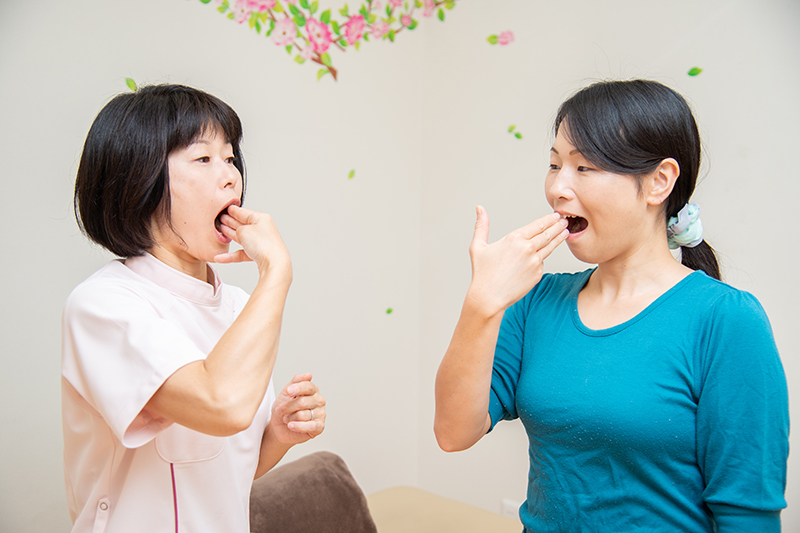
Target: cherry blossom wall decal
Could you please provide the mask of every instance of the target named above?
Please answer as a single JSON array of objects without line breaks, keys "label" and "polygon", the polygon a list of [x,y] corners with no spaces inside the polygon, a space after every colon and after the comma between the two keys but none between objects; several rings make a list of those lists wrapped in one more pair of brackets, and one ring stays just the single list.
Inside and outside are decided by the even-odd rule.
[{"label": "cherry blossom wall decal", "polygon": [[228,18],[265,36],[275,45],[284,47],[289,55],[299,64],[318,63],[317,79],[330,74],[335,81],[338,77],[338,71],[333,65],[331,51],[345,52],[352,48],[359,50],[363,42],[386,40],[393,42],[401,32],[414,30],[420,22],[414,16],[431,17],[435,14],[439,20],[445,21],[445,10],[453,9],[459,0],[365,0],[358,9],[351,10],[347,4],[337,10],[328,9],[319,13],[319,2],[314,0],[233,0],[199,0],[204,4],[216,4],[218,11]]}]

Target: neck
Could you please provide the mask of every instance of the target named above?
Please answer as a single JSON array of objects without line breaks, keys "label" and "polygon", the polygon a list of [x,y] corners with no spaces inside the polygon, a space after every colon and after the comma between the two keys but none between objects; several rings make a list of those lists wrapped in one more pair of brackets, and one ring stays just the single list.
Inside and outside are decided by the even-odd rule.
[{"label": "neck", "polygon": [[607,300],[615,300],[640,297],[655,293],[662,294],[692,271],[679,263],[673,256],[668,247],[665,235],[663,239],[657,238],[643,244],[640,248],[625,256],[615,258],[599,265],[586,287]]}]

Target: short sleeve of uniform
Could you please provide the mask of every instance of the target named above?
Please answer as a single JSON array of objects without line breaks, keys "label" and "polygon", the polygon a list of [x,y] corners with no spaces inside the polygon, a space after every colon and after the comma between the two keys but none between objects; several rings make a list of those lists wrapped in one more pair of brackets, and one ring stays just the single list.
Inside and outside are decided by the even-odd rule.
[{"label": "short sleeve of uniform", "polygon": [[137,293],[135,289],[124,284],[107,281],[96,281],[78,286],[68,298],[63,315],[63,349],[62,372],[65,379],[94,411],[104,419],[118,439],[128,448],[140,447],[172,423],[168,420],[153,416],[143,410],[148,401],[169,376],[186,364],[204,359],[205,355],[192,343],[178,326],[159,316],[153,305]]},{"label": "short sleeve of uniform", "polygon": [[516,407],[516,391],[521,371],[525,325],[527,312],[533,292],[532,290],[528,295],[510,307],[505,311],[499,332],[495,350],[490,394],[489,411],[492,429],[500,420],[512,420],[518,418]]},{"label": "short sleeve of uniform", "polygon": [[698,463],[705,479],[704,500],[711,510],[719,533],[754,531],[780,531],[779,510],[787,506],[784,498],[789,430],[788,397],[786,380],[767,316],[756,299],[746,292],[732,290],[718,299],[705,334],[705,353],[697,373],[700,380],[697,414]]}]

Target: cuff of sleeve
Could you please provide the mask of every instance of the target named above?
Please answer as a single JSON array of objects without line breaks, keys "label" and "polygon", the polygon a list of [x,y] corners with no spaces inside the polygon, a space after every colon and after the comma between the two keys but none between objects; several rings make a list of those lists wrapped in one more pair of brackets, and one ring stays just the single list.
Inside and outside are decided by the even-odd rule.
[{"label": "cuff of sleeve", "polygon": [[487,432],[487,433],[491,432],[497,423],[501,420],[505,418],[505,410],[502,404],[495,393],[492,390],[490,394],[489,405],[489,413],[491,421],[491,426]]},{"label": "cuff of sleeve", "polygon": [[749,533],[757,531],[761,533],[780,533],[781,529],[780,510],[776,511],[764,511],[717,504],[709,504],[708,506],[712,512],[716,527],[715,531],[719,533]]}]

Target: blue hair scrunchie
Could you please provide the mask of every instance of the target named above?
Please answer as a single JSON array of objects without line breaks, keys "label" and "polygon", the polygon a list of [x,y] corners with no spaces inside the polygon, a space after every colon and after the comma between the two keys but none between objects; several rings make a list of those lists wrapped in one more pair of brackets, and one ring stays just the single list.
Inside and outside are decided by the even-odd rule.
[{"label": "blue hair scrunchie", "polygon": [[676,249],[679,247],[694,247],[700,244],[703,240],[703,234],[701,221],[699,217],[700,208],[695,202],[689,202],[679,212],[676,217],[670,217],[667,229],[668,244],[670,249]]}]

